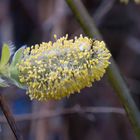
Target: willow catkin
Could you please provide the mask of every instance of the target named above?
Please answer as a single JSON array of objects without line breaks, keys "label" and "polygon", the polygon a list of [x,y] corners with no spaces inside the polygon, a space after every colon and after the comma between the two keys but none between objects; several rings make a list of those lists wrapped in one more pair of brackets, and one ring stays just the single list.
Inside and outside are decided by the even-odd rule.
[{"label": "willow catkin", "polygon": [[43,43],[39,45],[32,46],[31,48],[26,48],[24,52],[24,56],[20,63],[19,62],[17,66],[20,74],[19,78],[21,83],[25,84],[27,87],[27,92],[31,99],[45,100],[54,99],[60,99],[76,92],[80,92],[80,90],[86,87],[90,87],[94,81],[98,80],[102,77],[105,72],[105,68],[110,64],[109,59],[111,55],[109,51],[106,47],[104,41],[92,40],[87,37],[83,37],[81,34],[80,37],[75,37],[75,39],[68,40],[68,35],[59,39],[56,38],[56,42],[52,43],[52,42]]}]

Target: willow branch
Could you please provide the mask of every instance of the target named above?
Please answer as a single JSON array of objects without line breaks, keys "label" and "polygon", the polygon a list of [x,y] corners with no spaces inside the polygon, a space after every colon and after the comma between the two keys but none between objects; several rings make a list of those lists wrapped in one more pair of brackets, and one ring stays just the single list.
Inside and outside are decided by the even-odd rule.
[{"label": "willow branch", "polygon": [[2,95],[1,93],[0,95],[0,107],[9,125],[16,139],[17,140],[22,140],[22,138],[21,134],[20,134],[15,122],[14,117],[12,115],[12,113],[11,113],[9,108],[3,96]]},{"label": "willow branch", "polygon": [[100,25],[104,19],[104,18],[113,7],[114,4],[116,0],[104,0],[102,1],[101,2],[101,3],[95,12],[94,11],[93,17],[95,21],[96,26],[100,26]]},{"label": "willow branch", "polygon": [[[24,114],[20,115],[14,115],[15,120],[20,122],[21,121],[37,120],[49,118],[56,117],[64,115],[77,114],[87,113],[100,114],[110,113],[122,115],[125,115],[125,110],[121,108],[113,107],[79,107],[76,106],[72,108],[69,108],[58,110],[53,111],[49,110],[45,112],[40,112],[39,114],[33,113]],[[0,118],[0,122],[5,122],[5,120],[2,116]]]},{"label": "willow branch", "polygon": [[[110,83],[114,89],[126,111],[129,119],[131,123],[135,133],[138,139],[140,140],[140,117],[138,109],[129,91],[127,86],[122,77],[119,70],[116,65],[112,57],[111,59],[111,64],[107,70],[107,72],[108,78]],[[99,31],[94,23],[93,19],[91,18],[86,9],[80,0],[66,0],[67,3],[73,12],[76,18],[79,22],[81,26],[84,31],[89,37],[93,37],[100,40],[103,40],[103,38]]]}]

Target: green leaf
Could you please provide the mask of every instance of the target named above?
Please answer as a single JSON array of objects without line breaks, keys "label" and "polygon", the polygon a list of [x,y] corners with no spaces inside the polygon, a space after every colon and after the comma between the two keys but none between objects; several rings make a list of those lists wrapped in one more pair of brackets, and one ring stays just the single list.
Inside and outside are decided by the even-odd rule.
[{"label": "green leaf", "polygon": [[15,66],[19,61],[20,63],[21,58],[22,60],[23,52],[25,47],[22,47],[16,51],[13,57],[11,64],[11,66]]},{"label": "green leaf", "polygon": [[6,80],[3,80],[0,76],[0,87],[5,87],[10,86],[4,81]]},{"label": "green leaf", "polygon": [[12,59],[12,60],[9,71],[10,71],[10,79],[12,80],[14,84],[20,88],[21,88],[25,89],[24,85],[21,84],[19,80],[19,72],[17,68],[16,64],[21,61],[23,54],[23,53],[25,46],[22,47],[16,51]]},{"label": "green leaf", "polygon": [[1,58],[0,63],[0,65],[6,65],[8,62],[10,58],[10,50],[8,44],[4,44],[2,48]]},{"label": "green leaf", "polygon": [[11,79],[13,84],[20,88],[25,89],[26,89],[25,85],[21,84],[21,82],[19,80],[19,73],[17,69],[18,68],[12,68],[10,71],[10,79]]}]

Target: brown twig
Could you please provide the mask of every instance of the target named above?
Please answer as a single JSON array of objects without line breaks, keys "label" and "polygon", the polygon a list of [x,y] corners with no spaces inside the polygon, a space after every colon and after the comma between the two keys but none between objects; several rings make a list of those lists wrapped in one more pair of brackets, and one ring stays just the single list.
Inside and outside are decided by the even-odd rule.
[{"label": "brown twig", "polygon": [[9,125],[12,131],[15,136],[16,140],[22,140],[22,138],[21,134],[20,134],[15,122],[14,118],[5,100],[2,94],[0,94],[0,107]]},{"label": "brown twig", "polygon": [[[43,112],[38,113],[40,114],[35,113],[20,115],[15,115],[14,117],[16,121],[21,121],[36,120],[48,118],[57,117],[63,115],[75,114],[78,113],[78,114],[85,113],[112,113],[123,115],[125,115],[125,110],[121,108],[115,107],[82,107],[76,106],[72,108],[70,108],[54,111],[50,110]],[[0,117],[0,122],[5,122],[4,118],[2,117]]]},{"label": "brown twig", "polygon": [[100,5],[95,12],[93,16],[94,19],[97,27],[98,26],[101,24],[105,17],[111,9],[112,9],[115,2],[115,0],[103,0]]}]

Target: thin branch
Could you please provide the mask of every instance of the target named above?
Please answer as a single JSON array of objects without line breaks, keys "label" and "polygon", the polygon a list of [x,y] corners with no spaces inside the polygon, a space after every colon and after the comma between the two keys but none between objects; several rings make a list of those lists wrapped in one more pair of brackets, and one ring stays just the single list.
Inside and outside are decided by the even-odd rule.
[{"label": "thin branch", "polygon": [[22,140],[22,138],[21,134],[20,134],[15,122],[14,117],[12,115],[12,113],[11,113],[9,108],[3,96],[2,95],[1,93],[0,96],[0,107],[9,125],[12,131],[15,136],[16,140]]},{"label": "thin branch", "polygon": [[[82,106],[82,108],[78,106],[76,106],[72,108],[65,109],[54,111],[49,110],[45,112],[40,112],[39,114],[33,113],[30,114],[16,115],[14,117],[17,123],[17,121],[20,121],[36,120],[37,120],[49,118],[56,117],[64,115],[76,114],[77,112],[78,114],[85,113],[95,113],[93,114],[97,113],[95,114],[100,113],[113,113],[123,115],[125,115],[125,110],[121,108],[113,107],[85,107],[83,108]],[[5,117],[0,117],[0,122],[6,122],[4,118]]]},{"label": "thin branch", "polygon": [[116,0],[103,0],[100,5],[95,12],[93,16],[94,20],[95,20],[96,26],[99,26],[102,22],[104,18],[112,8]]},{"label": "thin branch", "polygon": [[[122,77],[118,68],[113,59],[112,57],[111,60],[111,64],[107,70],[107,73],[109,81],[112,86],[116,92],[127,113],[133,128],[135,133],[136,134],[138,139],[140,140],[140,115],[137,107],[131,96],[127,86]],[[84,31],[89,37],[93,37],[100,40],[103,40],[103,38],[96,26],[93,20],[90,16],[86,9],[80,0],[66,0],[67,3],[73,12],[75,16],[79,22]]]}]

